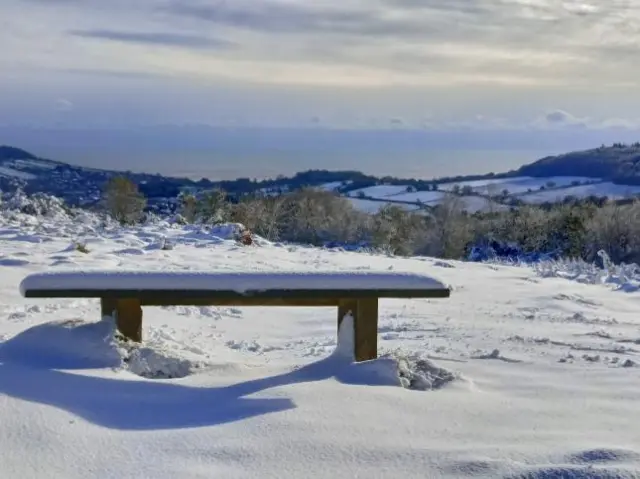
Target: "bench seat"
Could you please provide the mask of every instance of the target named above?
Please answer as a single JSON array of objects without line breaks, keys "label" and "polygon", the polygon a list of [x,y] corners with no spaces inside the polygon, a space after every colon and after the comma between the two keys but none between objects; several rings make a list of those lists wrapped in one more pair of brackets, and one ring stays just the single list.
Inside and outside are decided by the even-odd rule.
[{"label": "bench seat", "polygon": [[118,331],[127,339],[138,342],[142,340],[142,306],[192,305],[197,306],[328,306],[338,307],[338,325],[347,312],[354,316],[356,361],[377,358],[378,302],[379,298],[448,298],[451,290],[439,281],[428,276],[411,273],[356,271],[320,272],[252,272],[148,271],[78,270],[36,273],[24,278],[20,285],[20,293],[26,298],[100,298],[103,316],[115,315]]}]

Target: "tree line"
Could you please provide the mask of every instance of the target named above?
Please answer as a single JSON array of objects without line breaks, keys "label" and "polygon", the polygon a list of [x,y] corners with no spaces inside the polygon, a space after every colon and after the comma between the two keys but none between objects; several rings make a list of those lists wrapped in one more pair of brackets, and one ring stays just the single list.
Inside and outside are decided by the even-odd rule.
[{"label": "tree line", "polygon": [[[493,241],[517,245],[525,253],[554,252],[564,257],[594,261],[599,250],[605,250],[614,262],[640,263],[640,202],[635,200],[626,204],[604,201],[576,201],[544,206],[525,205],[510,209],[489,208],[482,213],[470,214],[465,211],[464,199],[456,195],[449,195],[434,209],[410,212],[396,205],[385,204],[375,215],[356,210],[349,199],[333,193],[307,187],[284,195],[255,193],[230,202],[223,190],[208,190],[196,194],[184,193],[177,197],[176,221],[186,224],[213,224],[225,222],[241,223],[252,232],[271,241],[302,243],[321,246],[331,242],[345,244],[364,244],[371,248],[397,255],[421,255],[459,260],[467,255],[471,246]],[[111,216],[122,224],[133,224],[143,220],[146,201],[134,183],[124,177],[114,177],[107,183],[102,204]]]}]

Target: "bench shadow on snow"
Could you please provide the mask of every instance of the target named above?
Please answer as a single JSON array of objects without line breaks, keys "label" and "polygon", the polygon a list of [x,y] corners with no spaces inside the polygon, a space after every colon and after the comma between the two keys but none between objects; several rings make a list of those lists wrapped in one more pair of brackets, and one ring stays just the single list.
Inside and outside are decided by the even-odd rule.
[{"label": "bench shadow on snow", "polygon": [[224,424],[258,416],[294,409],[296,405],[291,399],[283,397],[263,398],[251,398],[247,396],[281,386],[325,380],[333,378],[342,383],[368,385],[398,385],[397,370],[389,359],[356,364],[339,348],[329,357],[286,373],[269,377],[241,382],[226,387],[192,387],[174,382],[140,379],[134,377],[118,378],[89,375],[81,369],[100,369],[121,368],[123,358],[107,339],[112,333],[112,325],[107,320],[89,324],[81,321],[68,321],[42,324],[26,330],[0,345],[0,393],[18,399],[55,407],[81,417],[96,425],[118,430],[152,430],[200,427]]}]

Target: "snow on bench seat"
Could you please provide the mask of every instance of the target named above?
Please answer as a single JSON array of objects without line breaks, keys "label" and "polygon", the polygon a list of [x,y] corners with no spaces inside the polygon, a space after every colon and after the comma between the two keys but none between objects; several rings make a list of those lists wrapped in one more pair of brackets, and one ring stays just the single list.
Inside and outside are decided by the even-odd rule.
[{"label": "snow on bench seat", "polygon": [[194,305],[199,306],[330,306],[338,309],[338,327],[348,314],[353,318],[354,358],[358,362],[377,358],[378,302],[379,298],[445,298],[450,296],[450,289],[432,277],[410,273],[357,271],[321,272],[271,272],[119,271],[91,271],[48,272],[32,274],[24,278],[20,285],[21,294],[28,298],[69,297],[101,298],[102,316],[114,316],[118,332],[126,339],[136,342],[142,342],[142,306]]},{"label": "snow on bench seat", "polygon": [[352,291],[356,294],[366,291],[394,296],[407,292],[419,295],[423,292],[448,294],[449,290],[444,284],[432,277],[410,273],[355,271],[321,272],[252,272],[146,271],[104,271],[90,270],[88,271],[46,272],[31,274],[24,278],[20,285],[20,293],[26,297],[40,297],[44,294],[51,296],[68,293],[74,296],[83,295],[97,297],[102,293],[154,291],[205,293],[226,292],[234,292],[240,294],[258,294],[268,292]]}]

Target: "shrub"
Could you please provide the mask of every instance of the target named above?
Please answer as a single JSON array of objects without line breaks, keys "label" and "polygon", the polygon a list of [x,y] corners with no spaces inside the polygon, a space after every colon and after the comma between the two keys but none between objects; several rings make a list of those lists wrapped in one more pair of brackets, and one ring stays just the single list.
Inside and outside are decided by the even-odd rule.
[{"label": "shrub", "polygon": [[105,206],[109,214],[117,221],[121,224],[133,224],[141,220],[146,206],[146,200],[143,195],[139,192],[137,185],[127,178],[123,176],[117,176],[112,178],[107,182],[104,193],[104,198]]}]

